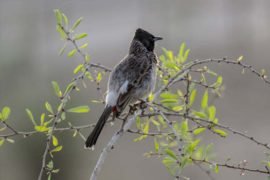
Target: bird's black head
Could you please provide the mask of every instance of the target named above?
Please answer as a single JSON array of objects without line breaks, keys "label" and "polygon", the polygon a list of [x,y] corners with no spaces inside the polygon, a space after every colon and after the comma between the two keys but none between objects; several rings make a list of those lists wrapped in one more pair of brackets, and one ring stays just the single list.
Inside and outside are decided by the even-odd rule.
[{"label": "bird's black head", "polygon": [[149,51],[153,51],[155,46],[155,41],[159,40],[163,40],[162,39],[161,37],[156,37],[148,32],[142,29],[138,28],[135,33],[134,40],[140,41],[145,47]]}]

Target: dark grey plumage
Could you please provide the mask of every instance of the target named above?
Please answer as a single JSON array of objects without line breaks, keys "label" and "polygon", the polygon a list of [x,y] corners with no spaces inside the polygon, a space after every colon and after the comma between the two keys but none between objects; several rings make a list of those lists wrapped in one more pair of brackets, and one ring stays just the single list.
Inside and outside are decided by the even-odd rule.
[{"label": "dark grey plumage", "polygon": [[112,111],[115,117],[120,115],[127,105],[133,103],[139,99],[144,97],[148,95],[153,90],[155,86],[156,76],[156,70],[157,58],[153,51],[154,47],[155,41],[163,39],[162,38],[153,36],[153,35],[141,29],[137,29],[134,37],[131,43],[128,55],[116,65],[110,75],[108,83],[108,92],[106,98],[106,102],[105,109],[100,118],[97,124],[92,132],[87,139],[86,143],[86,147],[91,147],[95,145],[100,133]]}]

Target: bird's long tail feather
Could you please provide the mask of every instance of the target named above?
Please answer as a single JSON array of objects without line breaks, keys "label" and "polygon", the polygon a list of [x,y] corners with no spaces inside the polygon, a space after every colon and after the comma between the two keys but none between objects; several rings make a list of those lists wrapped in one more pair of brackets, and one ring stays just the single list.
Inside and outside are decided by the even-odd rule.
[{"label": "bird's long tail feather", "polygon": [[94,146],[95,145],[100,134],[104,126],[112,111],[112,107],[110,106],[106,106],[104,110],[97,123],[90,135],[88,137],[85,143],[86,148],[90,148]]}]

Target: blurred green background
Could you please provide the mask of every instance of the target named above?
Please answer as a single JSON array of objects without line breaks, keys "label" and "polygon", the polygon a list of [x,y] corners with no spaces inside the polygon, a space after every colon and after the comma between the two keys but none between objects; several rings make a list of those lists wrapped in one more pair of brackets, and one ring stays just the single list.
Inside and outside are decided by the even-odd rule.
[{"label": "blurred green background", "polygon": [[[245,56],[245,61],[260,69],[263,68],[270,72],[269,48],[270,44],[270,1],[266,0],[253,1],[249,0],[206,0],[202,1],[188,0],[174,0],[170,1],[158,0],[135,0],[131,1],[121,0],[112,1],[98,0],[23,0],[0,0],[0,107],[7,105],[12,108],[12,114],[9,123],[19,130],[31,130],[32,126],[25,112],[25,108],[30,108],[37,118],[44,109],[44,102],[48,101],[55,106],[58,101],[52,90],[50,81],[57,80],[62,88],[73,78],[73,68],[82,61],[79,56],[69,59],[64,56],[58,56],[58,51],[63,43],[60,39],[55,29],[55,21],[53,9],[59,8],[74,22],[78,17],[83,16],[84,20],[77,30],[90,34],[86,39],[90,41],[89,52],[93,61],[111,67],[126,55],[131,40],[136,28],[141,27],[165,39],[158,44],[156,50],[160,56],[162,47],[177,51],[180,44],[185,41],[191,50],[191,59],[229,56],[236,58],[241,55]],[[270,88],[249,72],[242,76],[239,68],[225,65],[223,66],[213,66],[224,78],[226,89],[222,99],[216,102],[218,116],[221,122],[237,129],[244,131],[264,142],[270,142],[269,130],[270,126],[269,117]],[[153,142],[149,140],[136,143],[132,141],[136,135],[126,134],[118,143],[114,150],[109,155],[99,177],[100,180],[111,179],[126,179],[130,180],[145,179],[172,179],[159,159],[148,159],[142,155],[152,148],[148,144]],[[45,136],[35,135],[28,138],[15,137],[16,144],[6,144],[0,148],[0,180],[28,180],[37,178],[41,165],[41,160],[45,145]],[[58,180],[88,179],[99,155],[111,136],[119,127],[119,122],[114,127],[106,126],[94,152],[83,149],[84,142],[79,137],[72,138],[72,132],[58,133],[59,140],[64,146],[63,151],[55,155],[55,164],[62,170],[53,178]],[[221,139],[210,134],[204,137],[204,142],[214,142],[216,154],[223,161],[230,157],[237,162],[245,159],[255,168],[264,168],[259,162],[265,158],[263,149],[248,141],[236,136],[231,135],[225,139]],[[91,99],[97,99],[100,95],[95,91],[95,87],[88,82],[88,88],[74,94],[68,107],[84,104],[90,105],[91,112],[83,115],[70,115],[66,118],[75,125],[79,125],[96,122],[104,105],[91,104]],[[267,179],[259,174],[249,174],[245,176],[240,176],[240,172],[222,169],[219,175],[213,175],[219,180],[225,180],[229,179],[242,180]],[[184,170],[185,175],[193,179],[207,180],[208,176],[195,167]],[[106,85],[106,78],[102,84],[103,92]],[[83,131],[86,136],[90,129]]]}]

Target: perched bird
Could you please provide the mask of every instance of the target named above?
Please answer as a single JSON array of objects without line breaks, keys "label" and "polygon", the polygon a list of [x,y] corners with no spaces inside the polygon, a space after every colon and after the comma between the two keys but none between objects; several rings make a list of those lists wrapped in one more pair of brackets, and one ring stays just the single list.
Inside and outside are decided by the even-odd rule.
[{"label": "perched bird", "polygon": [[130,46],[128,55],[115,66],[112,71],[109,78],[107,90],[106,103],[104,110],[92,132],[88,137],[85,144],[86,148],[91,148],[95,145],[100,134],[105,124],[111,113],[113,113],[113,118],[118,117],[128,104],[135,103],[137,100],[146,96],[154,89],[156,78],[156,70],[157,58],[154,52],[155,42],[163,39],[160,37],[156,37],[148,32],[140,28],[136,30],[135,35],[132,41]]}]

